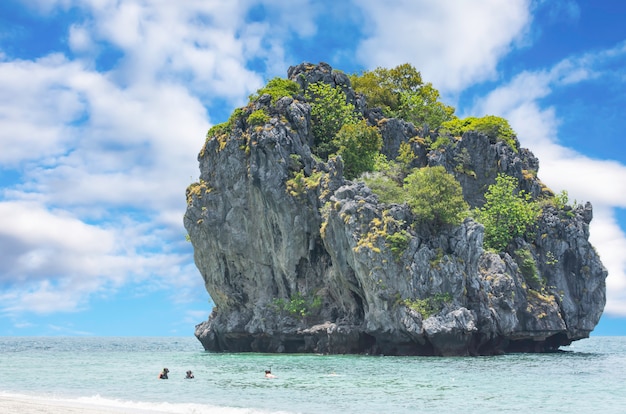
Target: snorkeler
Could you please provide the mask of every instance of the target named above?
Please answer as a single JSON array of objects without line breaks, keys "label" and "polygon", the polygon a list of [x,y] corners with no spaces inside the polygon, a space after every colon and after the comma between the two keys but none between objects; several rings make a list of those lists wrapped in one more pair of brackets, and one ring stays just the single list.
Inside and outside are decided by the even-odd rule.
[{"label": "snorkeler", "polygon": [[161,379],[168,379],[168,372],[169,372],[168,368],[164,368],[160,374],[159,374],[158,378]]}]

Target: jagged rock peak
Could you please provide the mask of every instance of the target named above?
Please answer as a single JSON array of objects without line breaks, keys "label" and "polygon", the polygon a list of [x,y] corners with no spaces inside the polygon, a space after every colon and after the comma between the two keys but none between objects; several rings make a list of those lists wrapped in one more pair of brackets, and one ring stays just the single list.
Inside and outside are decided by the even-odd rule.
[{"label": "jagged rock peak", "polygon": [[[592,205],[560,206],[544,202],[533,231],[512,240],[503,252],[485,250],[485,226],[468,216],[461,223],[433,229],[420,223],[407,203],[385,203],[362,179],[345,180],[342,157],[322,159],[315,155],[311,106],[302,93],[273,100],[268,94],[235,111],[231,120],[210,132],[199,156],[200,180],[187,188],[187,209],[184,222],[194,249],[194,259],[215,306],[208,320],[196,326],[196,335],[208,351],[362,353],[396,355],[477,355],[517,351],[536,352],[549,351],[590,335],[604,308],[606,271],[588,240]],[[539,161],[514,138],[512,145],[481,133],[469,131],[441,146],[430,145],[438,131],[424,131],[401,119],[385,117],[383,111],[367,107],[364,97],[353,90],[349,77],[325,64],[304,63],[289,68],[288,75],[303,91],[312,83],[323,82],[340,87],[348,99],[383,138],[382,153],[393,161],[402,146],[409,145],[414,155],[409,168],[442,166],[461,185],[464,199],[472,209],[484,205],[486,190],[501,172],[516,179],[519,187],[536,200],[554,197],[538,178]]]}]

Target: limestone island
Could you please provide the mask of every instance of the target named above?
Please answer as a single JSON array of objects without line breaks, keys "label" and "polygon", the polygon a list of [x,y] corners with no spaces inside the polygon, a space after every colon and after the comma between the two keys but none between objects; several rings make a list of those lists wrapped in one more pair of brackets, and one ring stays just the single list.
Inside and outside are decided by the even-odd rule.
[{"label": "limestone island", "polygon": [[228,121],[211,127],[199,155],[200,180],[186,188],[187,206],[184,223],[194,250],[194,258],[214,305],[208,320],[197,325],[195,334],[207,351],[222,352],[305,353],[460,356],[501,354],[512,352],[551,352],[589,335],[601,317],[606,299],[606,270],[588,239],[593,206],[569,202],[566,191],[556,194],[538,179],[539,160],[527,149],[523,148],[506,120],[496,116],[457,118],[453,109],[440,101],[439,92],[408,64],[391,69],[380,68],[349,76],[324,64],[303,63],[289,68],[287,78],[274,78],[250,98],[248,105],[234,111]]}]

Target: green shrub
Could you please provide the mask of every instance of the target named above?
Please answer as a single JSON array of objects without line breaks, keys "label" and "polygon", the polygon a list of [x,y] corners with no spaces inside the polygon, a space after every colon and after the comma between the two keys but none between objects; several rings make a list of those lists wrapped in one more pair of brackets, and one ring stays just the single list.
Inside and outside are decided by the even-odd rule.
[{"label": "green shrub", "polygon": [[531,199],[530,195],[523,191],[517,189],[517,179],[500,173],[496,179],[496,183],[490,186],[485,194],[486,203],[477,212],[477,219],[485,226],[485,246],[496,251],[504,251],[510,242],[516,237],[524,236],[535,221],[539,213],[539,205]]},{"label": "green shrub", "polygon": [[408,170],[411,164],[416,157],[416,156],[412,148],[410,143],[406,142],[401,142],[399,148],[398,152],[398,156],[396,157],[396,161],[406,170]]},{"label": "green shrub", "polygon": [[527,284],[532,288],[536,290],[541,290],[545,282],[540,278],[539,274],[537,269],[536,262],[529,249],[519,249],[514,252],[515,258],[519,268]]},{"label": "green shrub", "polygon": [[237,120],[242,117],[244,112],[242,108],[238,108],[233,111],[228,120],[228,121],[215,125],[208,130],[207,135],[207,139],[220,136],[231,133],[234,126]]},{"label": "green shrub", "polygon": [[443,135],[441,135],[437,137],[437,138],[430,146],[431,151],[432,150],[436,150],[440,148],[448,146],[452,143],[451,139],[447,136]]},{"label": "green shrub", "polygon": [[439,269],[444,257],[444,253],[443,249],[439,247],[435,250],[435,254],[436,253],[434,257],[430,259],[429,263],[431,268],[435,269]]},{"label": "green shrub", "polygon": [[309,177],[305,176],[303,171],[299,171],[294,174],[294,177],[286,181],[286,190],[291,196],[296,197],[304,195],[306,191],[316,189],[320,184],[323,173],[320,171],[314,171]]},{"label": "green shrub", "polygon": [[554,198],[555,205],[558,209],[562,210],[567,206],[569,206],[569,198],[568,193],[566,190],[562,190],[560,193],[555,195]]},{"label": "green shrub", "polygon": [[406,230],[401,230],[391,234],[386,235],[386,242],[392,252],[396,258],[400,258],[408,246],[412,237]]},{"label": "green shrub", "polygon": [[442,310],[446,304],[452,302],[452,296],[448,293],[443,294],[437,294],[427,298],[421,299],[407,299],[402,303],[409,308],[419,313],[423,319],[426,319]]},{"label": "green shrub", "polygon": [[515,136],[516,135],[506,119],[495,116],[489,115],[481,118],[471,117],[463,119],[452,119],[441,124],[440,133],[442,135],[448,134],[452,136],[462,136],[464,132],[471,131],[477,131],[483,133],[494,141],[503,141],[512,149],[516,152],[518,152]]},{"label": "green shrub", "polygon": [[359,75],[350,75],[351,82],[355,91],[364,94],[369,108],[380,107],[386,116],[401,118],[416,125],[427,124],[431,129],[435,129],[443,122],[454,118],[454,108],[443,104],[439,100],[439,92],[429,83],[424,84],[420,73],[411,64],[403,64],[391,69],[378,68],[373,71],[366,71]]},{"label": "green shrub", "polygon": [[361,93],[366,97],[367,105],[371,108],[380,107],[386,115],[393,116],[400,107],[401,103],[400,99],[401,93],[417,92],[423,84],[420,72],[409,64],[402,64],[392,69],[382,68],[378,68],[373,71],[366,71],[359,75],[354,74],[350,76],[351,82],[353,87],[356,92]]},{"label": "green shrub", "polygon": [[276,103],[276,101],[283,97],[288,96],[294,97],[300,92],[300,88],[299,84],[291,80],[275,77],[268,82],[264,87],[259,89],[256,94],[250,96],[250,100],[254,101],[264,94],[270,94],[272,103]]},{"label": "green shrub", "polygon": [[311,106],[311,111],[312,131],[315,138],[313,152],[326,161],[329,155],[336,153],[338,147],[334,138],[344,125],[357,123],[357,118],[353,104],[346,103],[346,98],[341,88],[337,87],[334,88],[324,82],[319,82],[308,85],[306,93],[306,97]]},{"label": "green shrub", "polygon": [[247,121],[249,125],[254,126],[262,125],[266,124],[269,120],[270,118],[269,116],[264,109],[261,109],[254,111],[248,116]]},{"label": "green shrub", "polygon": [[405,202],[405,195],[403,190],[395,181],[384,175],[378,174],[374,174],[369,176],[364,177],[364,181],[374,194],[376,194],[381,202],[388,204],[401,204]]},{"label": "green shrub", "polygon": [[375,158],[374,167],[374,171],[379,172],[385,173],[385,174],[391,170],[393,168],[394,162],[387,159],[387,157],[383,154],[382,153],[378,153]]},{"label": "green shrub", "polygon": [[469,207],[463,198],[462,189],[458,181],[441,166],[419,168],[407,176],[404,181],[404,188],[408,203],[418,222],[430,222],[436,226],[445,225],[458,225],[465,216]]},{"label": "green shrub", "polygon": [[454,108],[439,101],[439,92],[428,83],[419,88],[419,92],[400,92],[400,105],[395,114],[398,117],[419,126],[423,125],[427,125],[429,129],[436,129],[444,122],[454,119]]},{"label": "green shrub", "polygon": [[344,164],[344,175],[349,179],[354,179],[364,172],[373,170],[376,161],[376,157],[382,147],[382,138],[376,127],[369,127],[364,119],[358,123],[350,123],[344,124],[337,134],[334,140],[335,144],[338,149],[337,154],[342,157]]},{"label": "green shrub", "polygon": [[320,309],[322,302],[322,298],[316,295],[308,297],[299,292],[295,292],[288,300],[282,299],[273,299],[273,305],[278,311],[286,313],[293,317],[304,318],[310,315]]}]

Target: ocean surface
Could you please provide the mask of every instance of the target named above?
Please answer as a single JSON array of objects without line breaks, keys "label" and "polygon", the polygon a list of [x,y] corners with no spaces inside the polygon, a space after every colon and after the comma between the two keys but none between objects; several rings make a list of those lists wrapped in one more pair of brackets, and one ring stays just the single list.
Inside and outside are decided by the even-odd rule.
[{"label": "ocean surface", "polygon": [[[168,337],[145,338],[106,337],[0,337],[0,396],[24,396],[69,402],[104,405],[127,411],[140,410],[182,413],[342,413],[565,413],[626,413],[626,337],[594,337],[576,342],[562,352],[547,354],[516,354],[488,357],[411,357],[245,354],[217,354],[205,352],[196,338]],[[170,370],[168,381],[156,377],[165,366]],[[264,379],[264,369],[271,369],[278,378]],[[193,370],[196,379],[184,380],[186,370]]]}]

